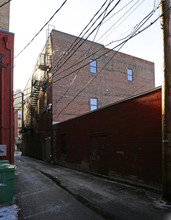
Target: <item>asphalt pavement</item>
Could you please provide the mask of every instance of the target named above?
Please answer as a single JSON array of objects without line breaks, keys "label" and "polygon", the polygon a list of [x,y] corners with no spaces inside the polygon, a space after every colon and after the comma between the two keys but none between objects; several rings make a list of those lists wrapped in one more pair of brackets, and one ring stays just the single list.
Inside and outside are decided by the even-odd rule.
[{"label": "asphalt pavement", "polygon": [[18,209],[18,219],[21,220],[25,219],[58,220],[85,220],[90,219],[94,220],[98,219],[135,220],[171,220],[171,206],[161,199],[161,195],[160,192],[149,190],[144,188],[117,182],[116,181],[90,174],[62,167],[57,165],[53,165],[28,157],[17,155],[16,154],[15,161],[17,168],[15,175],[15,185],[14,202]]}]

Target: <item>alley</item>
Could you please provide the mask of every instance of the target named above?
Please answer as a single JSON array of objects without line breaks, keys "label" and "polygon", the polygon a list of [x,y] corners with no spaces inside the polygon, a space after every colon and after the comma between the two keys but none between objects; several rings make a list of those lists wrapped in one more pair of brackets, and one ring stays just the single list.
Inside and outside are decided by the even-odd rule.
[{"label": "alley", "polygon": [[171,207],[166,205],[161,199],[159,193],[132,186],[92,175],[87,173],[84,173],[55,165],[48,164],[34,159],[23,156],[15,156],[15,163],[17,167],[15,178],[15,199],[20,211],[19,212],[19,219],[46,219],[50,220],[57,219],[72,219],[76,220],[91,219],[107,219],[130,220],[170,220]]}]

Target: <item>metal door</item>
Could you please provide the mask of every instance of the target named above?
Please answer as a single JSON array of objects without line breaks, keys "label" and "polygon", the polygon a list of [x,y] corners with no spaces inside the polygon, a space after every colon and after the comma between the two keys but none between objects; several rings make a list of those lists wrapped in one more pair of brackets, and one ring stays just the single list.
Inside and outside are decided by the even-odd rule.
[{"label": "metal door", "polygon": [[108,170],[107,155],[107,136],[97,135],[99,136],[92,136],[90,139],[91,146],[90,147],[90,170],[93,172],[95,172],[106,175],[108,174]]}]

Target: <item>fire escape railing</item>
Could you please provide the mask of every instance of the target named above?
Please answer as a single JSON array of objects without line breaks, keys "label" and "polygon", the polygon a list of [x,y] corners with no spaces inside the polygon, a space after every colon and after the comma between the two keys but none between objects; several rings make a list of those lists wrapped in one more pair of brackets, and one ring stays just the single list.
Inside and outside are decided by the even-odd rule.
[{"label": "fire escape railing", "polygon": [[[33,120],[35,113],[36,108],[39,97],[39,93],[42,87],[43,90],[46,85],[48,80],[48,74],[42,76],[38,76],[36,70],[32,77],[31,85],[32,89],[31,90],[31,94],[28,100],[27,105],[27,113],[26,121],[24,124],[25,126],[23,127],[30,129],[34,128],[33,127]],[[50,67],[50,59],[48,55],[46,54],[40,54],[37,64],[37,70],[39,70],[45,73],[46,72],[48,72]]]}]

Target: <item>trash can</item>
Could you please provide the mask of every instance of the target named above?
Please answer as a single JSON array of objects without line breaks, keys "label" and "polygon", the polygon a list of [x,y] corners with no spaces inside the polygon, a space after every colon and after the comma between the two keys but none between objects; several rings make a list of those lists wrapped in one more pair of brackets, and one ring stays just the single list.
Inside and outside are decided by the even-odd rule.
[{"label": "trash can", "polygon": [[7,164],[0,164],[0,204],[11,202],[12,202],[13,198],[14,190],[14,173],[16,169],[16,167],[15,165]]},{"label": "trash can", "polygon": [[7,160],[0,160],[0,165],[3,164],[8,164],[11,163]]}]

